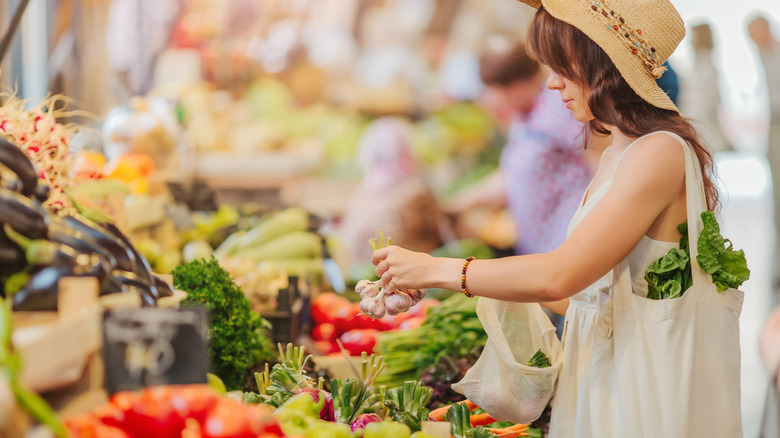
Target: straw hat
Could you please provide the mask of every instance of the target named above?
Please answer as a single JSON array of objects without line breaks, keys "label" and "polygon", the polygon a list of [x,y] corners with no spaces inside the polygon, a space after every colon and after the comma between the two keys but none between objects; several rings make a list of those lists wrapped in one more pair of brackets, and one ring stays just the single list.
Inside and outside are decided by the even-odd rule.
[{"label": "straw hat", "polygon": [[601,47],[611,59],[626,81],[637,94],[649,103],[660,108],[679,111],[665,92],[655,82],[667,69],[662,66],[685,36],[685,26],[678,12],[669,0],[519,0],[537,9],[542,5],[554,17],[572,25],[583,32]]}]

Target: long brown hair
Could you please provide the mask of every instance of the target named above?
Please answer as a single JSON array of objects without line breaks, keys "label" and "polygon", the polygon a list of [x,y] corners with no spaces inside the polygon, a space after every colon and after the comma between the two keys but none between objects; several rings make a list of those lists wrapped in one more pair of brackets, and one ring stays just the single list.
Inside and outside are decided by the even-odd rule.
[{"label": "long brown hair", "polygon": [[589,123],[593,132],[606,135],[611,134],[605,125],[614,126],[627,136],[637,138],[656,131],[668,131],[677,134],[690,144],[700,163],[708,209],[713,210],[719,207],[718,193],[713,180],[713,164],[712,155],[702,143],[696,129],[677,112],[656,107],[642,99],[626,82],[607,54],[593,41],[578,29],[550,15],[544,8],[540,7],[530,25],[527,42],[530,54],[557,73],[585,87],[589,91],[588,104],[594,119]]}]

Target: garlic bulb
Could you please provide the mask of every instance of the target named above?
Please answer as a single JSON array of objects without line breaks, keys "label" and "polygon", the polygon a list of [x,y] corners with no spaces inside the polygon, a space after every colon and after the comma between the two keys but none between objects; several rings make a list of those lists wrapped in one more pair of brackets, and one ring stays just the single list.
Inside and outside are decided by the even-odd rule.
[{"label": "garlic bulb", "polygon": [[379,319],[385,316],[386,312],[384,298],[384,293],[380,292],[376,296],[372,297],[367,297],[362,300],[359,305],[360,310],[365,314],[374,319]]},{"label": "garlic bulb", "polygon": [[385,305],[387,313],[392,316],[408,310],[414,303],[412,298],[405,293],[398,293],[392,294],[385,297]]},{"label": "garlic bulb", "polygon": [[361,297],[363,299],[368,298],[372,298],[379,294],[381,289],[378,283],[367,280],[360,280],[357,284],[355,290]]},{"label": "garlic bulb", "polygon": [[414,304],[415,304],[422,300],[426,294],[427,290],[423,289],[410,289],[404,291],[407,295],[411,297]]}]

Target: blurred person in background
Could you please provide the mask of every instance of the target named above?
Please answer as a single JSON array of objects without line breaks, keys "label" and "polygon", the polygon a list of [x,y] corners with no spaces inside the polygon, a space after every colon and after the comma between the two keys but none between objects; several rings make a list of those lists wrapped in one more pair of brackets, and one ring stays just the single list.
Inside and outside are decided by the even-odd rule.
[{"label": "blurred person in background", "polygon": [[173,24],[179,9],[179,0],[113,0],[110,6],[106,34],[107,51],[109,64],[116,76],[113,85],[120,100],[125,101],[131,96],[145,94],[152,89],[155,63],[158,56],[165,48],[170,38]]},{"label": "blurred person in background", "polygon": [[359,143],[357,160],[364,173],[363,180],[351,196],[339,227],[348,265],[353,267],[370,259],[372,252],[368,242],[372,238],[376,237],[380,229],[396,243],[402,244],[421,252],[429,252],[441,246],[441,242],[438,225],[441,218],[441,209],[423,177],[422,172],[413,151],[414,128],[407,120],[395,117],[383,117],[373,122],[365,131]]},{"label": "blurred person in background", "polygon": [[772,178],[775,213],[774,217],[776,234],[775,242],[773,279],[775,288],[780,287],[780,44],[772,33],[769,22],[764,16],[758,16],[749,22],[748,29],[750,36],[757,48],[765,72],[767,92],[769,103],[769,110],[770,120],[767,150],[767,156]]},{"label": "blurred person in background", "polygon": [[587,154],[594,165],[598,157],[594,148],[583,149],[587,139],[584,124],[578,122],[562,101],[558,93],[545,87],[548,72],[527,54],[523,43],[512,44],[502,37],[489,38],[487,50],[480,57],[480,77],[488,89],[485,101],[501,124],[508,125],[508,138],[500,159],[500,169],[488,177],[479,185],[468,190],[447,205],[449,211],[461,211],[476,205],[506,205],[514,221],[519,237],[514,247],[517,255],[542,253],[553,250],[563,242],[568,224],[578,206],[592,175]]},{"label": "blurred person in background", "polygon": [[[694,119],[698,122],[698,129],[705,143],[709,145],[712,152],[719,152],[733,150],[732,146],[721,128],[718,116],[718,110],[721,100],[718,78],[718,72],[713,62],[712,53],[714,49],[714,41],[710,25],[705,23],[693,27],[691,43],[694,51],[694,62],[690,76],[686,81],[682,92],[681,111],[685,116]],[[662,77],[667,77],[668,73]]]}]

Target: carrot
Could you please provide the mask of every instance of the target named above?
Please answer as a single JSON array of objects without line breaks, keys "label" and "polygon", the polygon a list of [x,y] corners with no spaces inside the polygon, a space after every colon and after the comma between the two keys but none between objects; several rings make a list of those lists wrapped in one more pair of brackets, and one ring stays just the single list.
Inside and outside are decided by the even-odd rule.
[{"label": "carrot", "polygon": [[443,421],[443,419],[448,410],[452,407],[452,405],[448,405],[436,409],[430,412],[429,414],[429,418],[434,421]]},{"label": "carrot", "polygon": [[520,430],[521,431],[527,430],[529,428],[529,424],[515,424],[515,425],[507,427],[506,430],[516,431]]},{"label": "carrot", "polygon": [[488,430],[496,434],[499,438],[515,438],[520,437],[523,431],[513,431],[506,429],[485,428]]},{"label": "carrot", "polygon": [[472,426],[476,427],[477,426],[484,426],[492,423],[497,421],[487,413],[472,415],[470,419]]},{"label": "carrot", "polygon": [[[479,407],[472,402],[468,400],[464,400],[464,401],[441,407],[434,410],[429,413],[429,419],[436,421],[443,421],[443,419],[448,410],[455,404],[466,404],[470,411],[472,411]],[[489,422],[484,424],[490,424]],[[490,421],[492,422],[496,420]]]}]

